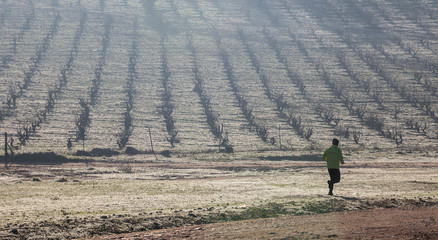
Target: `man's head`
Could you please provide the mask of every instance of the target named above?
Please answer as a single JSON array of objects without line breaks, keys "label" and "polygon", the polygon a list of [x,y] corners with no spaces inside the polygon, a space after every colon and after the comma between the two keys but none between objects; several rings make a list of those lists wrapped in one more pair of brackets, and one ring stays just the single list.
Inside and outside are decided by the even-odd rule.
[{"label": "man's head", "polygon": [[339,144],[339,140],[335,138],[332,140],[332,144],[338,146]]}]

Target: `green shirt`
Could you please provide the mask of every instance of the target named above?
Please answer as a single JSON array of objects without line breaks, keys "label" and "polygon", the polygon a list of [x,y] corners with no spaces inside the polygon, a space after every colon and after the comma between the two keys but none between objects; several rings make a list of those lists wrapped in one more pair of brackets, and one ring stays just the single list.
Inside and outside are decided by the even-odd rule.
[{"label": "green shirt", "polygon": [[327,162],[327,168],[330,169],[339,169],[340,163],[343,164],[344,164],[342,152],[336,145],[333,145],[325,151],[323,155],[323,159]]}]

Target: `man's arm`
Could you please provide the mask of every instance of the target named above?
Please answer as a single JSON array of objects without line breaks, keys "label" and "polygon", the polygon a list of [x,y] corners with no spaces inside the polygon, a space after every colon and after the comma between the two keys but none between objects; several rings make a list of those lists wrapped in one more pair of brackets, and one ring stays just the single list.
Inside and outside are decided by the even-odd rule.
[{"label": "man's arm", "polygon": [[340,163],[343,164],[344,164],[343,155],[341,150],[339,148],[340,159]]}]

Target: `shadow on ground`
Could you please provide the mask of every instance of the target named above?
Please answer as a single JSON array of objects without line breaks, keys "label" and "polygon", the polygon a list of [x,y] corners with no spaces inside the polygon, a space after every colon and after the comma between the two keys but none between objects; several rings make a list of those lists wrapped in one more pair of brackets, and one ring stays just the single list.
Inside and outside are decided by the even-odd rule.
[{"label": "shadow on ground", "polygon": [[[41,153],[32,153],[20,154],[13,156],[15,157],[8,158],[8,164],[16,164],[37,165],[58,165],[66,163],[74,163],[85,162],[89,161],[85,159],[70,158],[50,152],[43,152]],[[5,162],[5,159],[3,155],[1,158],[0,156],[0,162]]]},{"label": "shadow on ground", "polygon": [[272,156],[262,157],[258,158],[261,160],[270,161],[307,161],[311,162],[322,161],[322,155],[318,154],[312,154],[308,155],[290,156]]}]

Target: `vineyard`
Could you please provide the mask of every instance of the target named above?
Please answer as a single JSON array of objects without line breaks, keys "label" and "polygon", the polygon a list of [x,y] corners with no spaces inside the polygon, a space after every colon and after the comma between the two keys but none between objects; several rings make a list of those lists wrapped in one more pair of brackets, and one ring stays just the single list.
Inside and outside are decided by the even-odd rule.
[{"label": "vineyard", "polygon": [[[209,237],[213,239],[234,232],[251,239],[258,234],[254,230],[269,227],[260,238],[281,239],[307,239],[384,238],[404,239],[392,233],[411,239],[436,235],[437,178],[438,124],[438,2],[431,0],[378,0],[356,1],[329,0],[35,0],[1,0],[0,5],[0,161],[5,164],[0,173],[0,235],[2,239],[73,239],[120,233],[159,234],[148,230],[169,229],[169,234],[183,234],[168,228],[191,226],[198,235],[209,224],[271,217],[271,228],[263,221],[246,223],[252,230],[246,230],[238,223]],[[346,162],[342,169],[342,181],[336,185],[334,196],[327,196],[327,169],[320,155],[334,137],[339,138]],[[332,229],[332,216],[348,216],[356,220]],[[412,235],[405,235],[407,227],[402,225],[400,209],[410,216]],[[399,222],[390,229],[372,226],[386,221]],[[327,227],[309,223],[308,219],[327,219]],[[301,227],[294,225],[297,219],[305,224]],[[356,229],[363,229],[365,235],[358,235]],[[365,222],[362,213],[371,217]],[[380,211],[391,207],[395,211]]]},{"label": "vineyard", "polygon": [[435,1],[380,0],[360,1],[318,0],[234,0],[115,0],[111,1],[71,0],[31,0],[13,1],[3,0],[0,4],[0,132],[8,132],[7,143],[14,152],[46,152],[69,153],[96,148],[107,148],[123,152],[128,146],[143,151],[207,152],[218,151],[235,152],[286,149],[306,150],[326,146],[333,137],[340,138],[343,146],[353,149],[391,149],[399,147],[437,149],[438,132],[438,23],[434,17],[438,7]]}]

